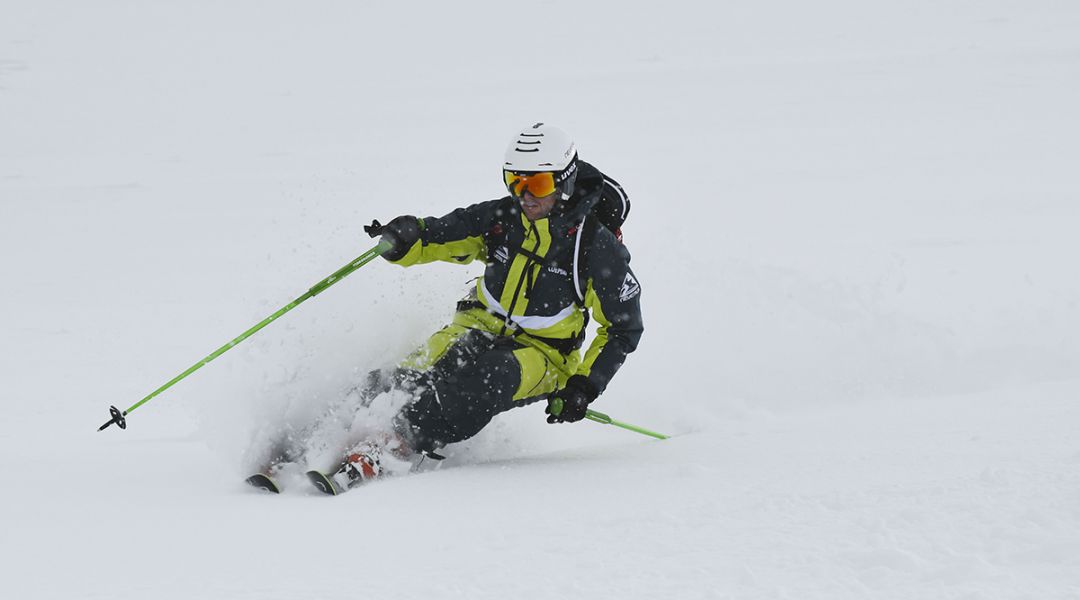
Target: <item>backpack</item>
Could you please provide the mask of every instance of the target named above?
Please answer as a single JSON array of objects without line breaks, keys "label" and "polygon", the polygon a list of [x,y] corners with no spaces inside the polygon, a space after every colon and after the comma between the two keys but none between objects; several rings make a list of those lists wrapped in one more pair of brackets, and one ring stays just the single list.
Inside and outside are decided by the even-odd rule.
[{"label": "backpack", "polygon": [[600,198],[592,210],[592,215],[602,224],[613,233],[621,243],[623,239],[621,227],[625,222],[630,212],[630,202],[627,195],[623,189],[617,182],[606,175],[602,175],[603,182],[600,192]]}]

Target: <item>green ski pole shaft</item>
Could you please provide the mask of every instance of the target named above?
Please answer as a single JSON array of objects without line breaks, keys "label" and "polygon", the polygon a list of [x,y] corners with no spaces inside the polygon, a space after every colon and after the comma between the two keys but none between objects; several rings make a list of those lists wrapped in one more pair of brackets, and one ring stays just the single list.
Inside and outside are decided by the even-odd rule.
[{"label": "green ski pole shaft", "polygon": [[599,423],[611,425],[649,436],[659,439],[668,439],[669,436],[630,424],[618,421],[603,413],[592,410],[586,410],[586,418]]},{"label": "green ski pole shaft", "polygon": [[122,412],[114,406],[110,408],[111,420],[99,427],[99,432],[115,423],[122,429],[126,428],[126,416],[138,408],[221,355],[282,316],[306,300],[317,295],[345,277],[393,247],[389,242],[382,242],[311,287],[308,291],[212,353]]}]

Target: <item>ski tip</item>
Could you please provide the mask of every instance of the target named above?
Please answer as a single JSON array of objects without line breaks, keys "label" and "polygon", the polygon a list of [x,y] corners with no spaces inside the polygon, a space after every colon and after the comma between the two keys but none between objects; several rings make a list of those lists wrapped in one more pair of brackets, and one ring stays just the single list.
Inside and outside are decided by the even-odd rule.
[{"label": "ski tip", "polygon": [[315,488],[324,494],[329,495],[337,495],[341,492],[333,479],[318,471],[313,470],[307,472],[306,475]]},{"label": "ski tip", "polygon": [[254,487],[265,491],[277,494],[280,493],[280,489],[274,480],[268,476],[262,473],[257,473],[245,479],[245,482]]}]

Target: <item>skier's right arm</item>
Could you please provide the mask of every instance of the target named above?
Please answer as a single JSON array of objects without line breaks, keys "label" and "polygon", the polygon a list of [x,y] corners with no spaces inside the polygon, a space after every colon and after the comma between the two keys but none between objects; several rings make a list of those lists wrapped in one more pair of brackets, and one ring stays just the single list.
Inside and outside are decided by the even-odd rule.
[{"label": "skier's right arm", "polygon": [[[487,257],[484,236],[489,228],[500,200],[494,200],[457,209],[442,217],[430,217],[420,220],[412,217],[419,225],[416,235],[387,240],[396,245],[383,256],[393,263],[404,266],[440,261],[451,262],[457,264],[467,264],[477,259],[483,260]],[[387,229],[398,220],[406,217],[399,217],[386,225]]]}]

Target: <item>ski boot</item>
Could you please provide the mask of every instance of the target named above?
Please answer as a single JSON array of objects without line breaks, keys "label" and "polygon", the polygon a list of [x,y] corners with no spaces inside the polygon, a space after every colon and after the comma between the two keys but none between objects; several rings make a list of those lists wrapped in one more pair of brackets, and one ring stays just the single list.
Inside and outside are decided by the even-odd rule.
[{"label": "ski boot", "polygon": [[415,453],[400,435],[392,433],[373,436],[375,438],[361,442],[347,451],[336,470],[324,473],[317,471],[308,471],[307,475],[312,484],[320,491],[329,495],[336,495],[376,479],[412,472],[418,461],[426,455]]},{"label": "ski boot", "polygon": [[344,461],[336,474],[344,474],[347,479],[347,487],[352,488],[377,478],[383,473],[380,461],[382,450],[380,446],[372,442],[362,442],[352,449],[346,456]]},{"label": "ski boot", "polygon": [[329,495],[337,495],[379,477],[383,471],[380,460],[382,452],[380,446],[372,442],[362,442],[350,450],[345,456],[342,462],[335,471],[327,473],[313,470],[306,473],[309,480],[319,491]]}]

